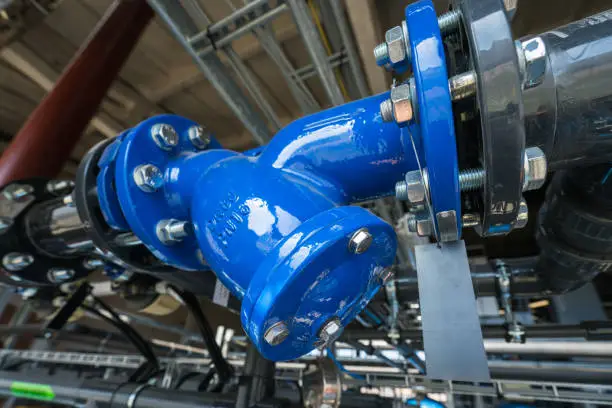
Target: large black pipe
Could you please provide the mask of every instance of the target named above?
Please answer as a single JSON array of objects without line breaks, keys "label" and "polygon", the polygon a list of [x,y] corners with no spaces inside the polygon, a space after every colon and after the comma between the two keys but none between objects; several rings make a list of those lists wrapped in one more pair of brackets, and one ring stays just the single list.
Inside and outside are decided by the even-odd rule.
[{"label": "large black pipe", "polygon": [[[512,295],[516,297],[537,297],[545,294],[545,288],[540,279],[536,276],[530,275],[518,276],[513,277],[512,286]],[[472,280],[475,294],[479,297],[492,296],[497,296],[497,278],[492,274],[489,276],[483,276],[473,275]],[[419,296],[417,279],[416,278],[409,278],[399,279],[396,284],[398,300],[403,301],[417,301]]]},{"label": "large black pipe", "polygon": [[[543,82],[523,91],[527,146],[539,146],[546,154],[550,170],[554,170],[609,162],[612,156],[612,74],[612,9],[539,35],[544,44],[546,56],[545,60],[546,64]],[[531,78],[537,77],[540,61],[527,68],[527,73],[531,72]],[[536,47],[537,43],[531,43],[533,56],[540,52]]]},{"label": "large black pipe", "polygon": [[[114,408],[124,408],[129,406],[133,408],[200,408],[213,407],[217,408],[234,407],[236,402],[236,394],[226,394],[183,391],[178,392],[137,383],[117,383],[101,381],[100,379],[90,380],[85,380],[63,377],[60,372],[56,375],[49,375],[38,372],[19,372],[1,371],[0,376],[0,396],[15,396],[32,399],[40,399],[52,402],[78,406],[82,405],[82,401],[89,401],[99,407]],[[254,407],[265,408],[280,408],[285,406],[285,401],[281,400],[268,399],[257,403]]]}]

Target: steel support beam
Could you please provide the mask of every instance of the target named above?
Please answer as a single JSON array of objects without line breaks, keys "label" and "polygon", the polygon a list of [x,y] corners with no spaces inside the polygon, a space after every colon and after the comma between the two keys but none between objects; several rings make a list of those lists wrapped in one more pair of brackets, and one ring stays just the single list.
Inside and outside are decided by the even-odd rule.
[{"label": "steel support beam", "polygon": [[15,180],[32,177],[53,177],[61,171],[62,167],[101,103],[109,88],[146,27],[154,15],[145,0],[116,0],[94,30],[93,34],[80,50],[57,82],[53,89],[32,113],[0,159],[0,186]]},{"label": "steel support beam", "polygon": [[229,64],[243,83],[273,128],[275,132],[282,128],[282,124],[271,105],[269,104],[252,72],[234,50],[229,45],[223,49],[227,57]]},{"label": "steel support beam", "polygon": [[[279,68],[287,83],[290,91],[304,114],[309,114],[320,110],[320,106],[318,102],[305,84],[304,79],[297,72],[290,61],[285,54],[280,44],[276,40],[275,35],[270,28],[261,28],[254,31],[257,38],[266,52]],[[313,68],[312,72],[316,74]]]},{"label": "steel support beam", "polygon": [[312,19],[306,2],[302,0],[287,0],[299,31],[303,39],[310,56],[328,97],[332,105],[339,105],[344,103],[344,99],[332,68],[328,61],[326,52],[324,48],[314,23]]},{"label": "steel support beam", "polygon": [[190,54],[200,69],[222,98],[259,144],[266,144],[271,135],[265,121],[253,108],[232,78],[226,72],[226,68],[214,52],[201,57],[186,39],[197,34],[200,30],[189,14],[180,3],[173,0],[148,0],[150,5],[167,25],[175,37]]},{"label": "steel support beam", "polygon": [[359,93],[360,97],[365,97],[370,94],[368,88],[362,68],[356,45],[342,5],[340,0],[330,0],[329,3],[348,58],[349,66]]}]

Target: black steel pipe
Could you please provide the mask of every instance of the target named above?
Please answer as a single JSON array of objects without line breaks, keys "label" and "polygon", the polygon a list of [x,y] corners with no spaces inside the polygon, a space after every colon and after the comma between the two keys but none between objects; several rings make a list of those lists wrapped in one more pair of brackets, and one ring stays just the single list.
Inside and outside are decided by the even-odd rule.
[{"label": "black steel pipe", "polygon": [[[528,80],[536,80],[523,91],[527,146],[539,146],[546,154],[550,170],[576,167],[609,162],[612,157],[612,89],[610,82],[612,74],[612,9],[536,36],[535,42],[528,42],[526,75]],[[540,70],[544,68],[545,62],[545,70],[543,78]],[[546,57],[539,58],[543,50]],[[544,44],[538,43],[538,37]]]},{"label": "black steel pipe", "polygon": [[[236,400],[236,394],[226,394],[184,391],[178,392],[137,383],[121,383],[106,382],[99,379],[86,380],[62,377],[60,373],[53,375],[42,374],[39,370],[34,372],[20,372],[4,371],[0,372],[0,396],[15,396],[28,399],[34,399],[77,406],[81,406],[83,401],[88,401],[99,407],[116,408],[124,408],[129,406],[133,408],[172,408],[234,407]],[[257,403],[254,407],[265,408],[279,408],[285,406],[285,400],[268,399]]]},{"label": "black steel pipe", "polygon": [[[512,295],[516,297],[532,297],[543,296],[545,293],[545,288],[540,279],[536,276],[529,276],[517,276],[513,277],[512,286]],[[491,296],[497,296],[497,278],[492,274],[489,276],[481,276],[473,275],[472,281],[474,288],[474,292],[478,297]],[[403,301],[418,300],[419,295],[417,279],[416,278],[409,278],[399,279],[396,283],[398,300]]]}]

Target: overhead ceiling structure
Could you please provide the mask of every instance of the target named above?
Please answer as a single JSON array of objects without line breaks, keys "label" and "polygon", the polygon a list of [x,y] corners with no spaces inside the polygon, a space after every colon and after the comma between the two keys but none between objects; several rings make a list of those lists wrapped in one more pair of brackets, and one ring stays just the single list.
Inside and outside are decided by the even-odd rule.
[{"label": "overhead ceiling structure", "polygon": [[[226,37],[226,42],[218,42],[212,50],[210,38],[204,36],[197,46],[208,49],[208,58],[216,59],[224,76],[244,97],[250,111],[260,118],[267,131],[257,132],[242,123],[218,92],[228,84],[204,74],[189,53],[174,36],[166,21],[159,14],[149,26],[106,97],[65,167],[62,177],[73,177],[79,158],[93,145],[104,138],[116,136],[124,129],[151,115],[168,112],[187,116],[212,130],[224,146],[238,150],[245,150],[265,141],[281,127],[305,113],[316,111],[332,105],[295,22],[295,15],[287,3],[272,1],[254,1],[238,20],[227,17],[240,13],[245,4],[238,1],[215,2],[201,1],[168,2],[192,20],[194,32],[205,31],[206,27],[221,23],[218,37]],[[95,0],[65,0],[36,4],[40,7],[29,6],[29,19],[5,13],[0,17],[12,35],[4,37],[0,54],[0,129],[2,133],[2,150],[47,92],[93,29],[112,2]],[[327,81],[336,86],[335,105],[367,93],[383,91],[387,86],[384,75],[371,59],[365,67],[373,73],[371,78],[354,80],[354,74],[361,71],[361,61],[372,52],[368,48],[353,48],[350,57],[357,61],[358,71],[352,70],[347,65],[349,54],[343,45],[347,40],[355,47],[350,23],[373,18],[374,1],[361,1],[365,7],[361,12],[345,14],[343,2],[299,2],[302,19],[308,19],[308,27],[333,77]],[[380,41],[380,33],[371,31],[369,43]],[[335,23],[340,12],[345,24],[340,31]],[[253,18],[267,13],[271,16],[253,22]],[[152,1],[151,6],[164,3]]]},{"label": "overhead ceiling structure", "polygon": [[[325,1],[230,0],[218,1],[197,0],[173,1],[150,0],[150,4],[159,13],[145,32],[71,156],[60,177],[73,178],[80,159],[89,148],[102,139],[116,136],[123,130],[154,114],[175,113],[191,118],[212,130],[225,147],[237,150],[252,148],[270,138],[278,129],[299,117],[329,106],[387,90],[390,84],[388,75],[375,64],[371,49],[383,38],[382,27],[396,24],[406,1],[343,0]],[[23,124],[28,116],[47,93],[111,4],[111,0],[9,0],[0,3],[4,9],[0,16],[0,150],[4,149]],[[548,1],[536,6],[548,9],[548,13],[532,13],[520,4],[514,23],[516,33],[525,34],[559,21],[560,7],[551,7]],[[226,81],[202,72],[202,65],[185,48],[169,25],[174,20],[183,37],[195,37],[191,47],[201,59],[216,59]],[[233,93],[222,96],[229,82],[243,96],[249,110],[266,130],[256,131],[244,123],[248,115],[232,110]],[[601,1],[568,2],[563,18],[570,21],[602,8]],[[448,1],[435,1],[439,13],[448,8]],[[191,21],[177,21],[181,15]]]}]

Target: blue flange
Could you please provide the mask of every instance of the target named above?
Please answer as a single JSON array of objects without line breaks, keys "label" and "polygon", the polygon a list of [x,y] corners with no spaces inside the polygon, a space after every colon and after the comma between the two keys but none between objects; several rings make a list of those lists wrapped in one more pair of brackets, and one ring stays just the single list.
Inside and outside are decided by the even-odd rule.
[{"label": "blue flange", "polygon": [[[429,190],[437,239],[441,239],[438,217],[448,215],[453,211],[456,219],[456,233],[452,240],[459,239],[461,232],[461,209],[458,161],[453,116],[444,49],[434,7],[430,0],[423,0],[410,5],[405,10],[407,28],[412,58],[412,64],[418,108],[418,126],[420,130],[423,152],[418,155],[424,159],[422,166],[427,168]],[[442,240],[449,240],[447,235]]]},{"label": "blue flange", "polygon": [[[315,348],[319,339],[318,332],[323,324],[333,318],[338,318],[344,327],[360,312],[381,287],[380,273],[384,265],[391,265],[395,259],[396,243],[395,234],[391,226],[361,207],[339,207],[319,214],[299,226],[270,252],[254,274],[242,304],[241,315],[243,326],[264,357],[277,361],[290,360],[306,354]],[[368,250],[361,254],[355,254],[349,250],[349,241],[354,231],[365,227],[373,235],[373,241]],[[268,327],[282,320],[289,330],[289,336],[279,345],[271,346],[263,338]]]},{"label": "blue flange", "polygon": [[117,152],[123,139],[128,132],[126,131],[117,137],[115,141],[106,148],[98,162],[99,172],[96,181],[98,199],[103,217],[111,228],[121,231],[129,230],[129,225],[122,211],[115,188],[115,161]]},{"label": "blue flange", "polygon": [[[159,221],[168,219],[189,220],[189,207],[185,204],[189,199],[176,199],[176,195],[172,188],[174,180],[179,177],[181,168],[175,162],[183,163],[188,160],[188,156],[202,151],[193,145],[189,138],[188,132],[191,127],[198,126],[195,122],[176,115],[160,115],[146,120],[123,134],[107,148],[99,163],[101,170],[97,180],[99,199],[103,214],[111,226],[117,229],[131,229],[156,257],[169,264],[186,270],[201,270],[205,268],[194,235],[190,234],[179,242],[168,245],[161,243],[156,233],[156,226]],[[134,169],[143,164],[153,164],[164,174],[164,186],[157,191],[143,192],[136,184],[133,177]],[[161,123],[171,125],[179,135],[179,143],[168,150],[160,149],[151,136],[151,127]],[[214,148],[220,147],[214,139],[209,146]],[[190,193],[185,193],[184,197],[190,197]]]}]

